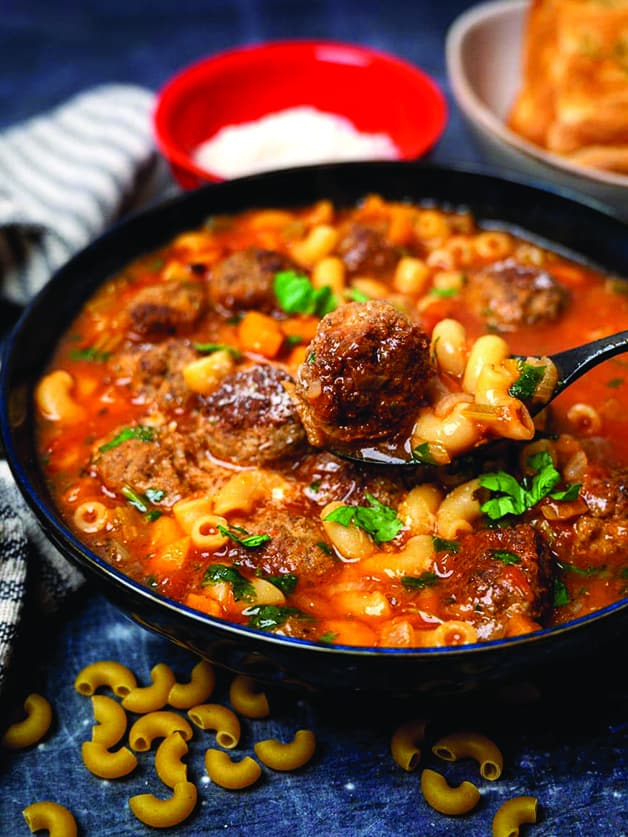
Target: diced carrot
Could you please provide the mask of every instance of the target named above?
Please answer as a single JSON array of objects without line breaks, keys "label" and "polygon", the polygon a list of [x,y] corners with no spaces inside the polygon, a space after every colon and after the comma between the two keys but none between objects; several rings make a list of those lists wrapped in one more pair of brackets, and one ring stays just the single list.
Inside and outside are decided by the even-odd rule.
[{"label": "diced carrot", "polygon": [[388,233],[388,237],[391,243],[398,246],[403,246],[408,244],[412,241],[414,233],[413,223],[414,215],[413,211],[410,207],[400,206],[394,206],[391,210],[391,218]]},{"label": "diced carrot", "polygon": [[318,317],[303,315],[305,316],[292,317],[280,322],[280,327],[285,336],[299,336],[306,342],[311,341],[315,335],[319,322]]},{"label": "diced carrot", "polygon": [[159,579],[170,578],[181,570],[185,563],[191,544],[191,537],[185,536],[167,545],[147,562],[147,572],[153,574]]},{"label": "diced carrot", "polygon": [[274,358],[278,353],[284,341],[284,336],[278,323],[271,317],[256,311],[248,311],[238,325],[238,337],[243,350],[261,355],[267,358]]},{"label": "diced carrot", "polygon": [[169,544],[179,539],[183,534],[181,529],[174,518],[164,515],[154,522],[150,528],[150,539],[151,547],[156,548],[164,548]]},{"label": "diced carrot", "polygon": [[208,596],[196,593],[189,593],[184,602],[187,606],[211,615],[220,617],[222,614],[222,610],[220,604],[214,599]]},{"label": "diced carrot", "polygon": [[300,366],[305,362],[308,352],[308,345],[298,345],[292,351],[288,359],[288,364],[291,368],[295,369]]},{"label": "diced carrot", "polygon": [[571,287],[577,287],[583,284],[586,279],[586,274],[584,270],[577,266],[559,262],[549,265],[548,271],[555,279]]}]

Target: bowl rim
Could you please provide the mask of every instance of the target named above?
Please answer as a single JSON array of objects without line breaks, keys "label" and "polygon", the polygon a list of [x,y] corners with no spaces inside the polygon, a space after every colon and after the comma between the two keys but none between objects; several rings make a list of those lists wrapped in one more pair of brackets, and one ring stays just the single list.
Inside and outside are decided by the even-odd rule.
[{"label": "bowl rim", "polygon": [[316,52],[328,53],[332,63],[345,64],[349,66],[363,66],[372,61],[392,67],[417,81],[431,100],[436,113],[431,133],[426,133],[416,152],[414,159],[428,152],[441,138],[447,125],[448,107],[446,96],[440,86],[432,76],[415,64],[391,53],[363,44],[320,38],[297,38],[266,41],[234,47],[202,58],[180,69],[158,90],[152,116],[153,132],[157,146],[166,159],[206,182],[230,179],[197,165],[191,156],[181,150],[180,145],[173,140],[169,119],[171,110],[175,107],[181,88],[186,88],[190,80],[203,75],[208,67],[213,65],[218,72],[231,66],[235,66],[243,59],[253,60],[259,55],[304,50],[316,60]]},{"label": "bowl rim", "polygon": [[[191,608],[132,579],[92,551],[75,536],[61,517],[50,498],[43,496],[28,476],[15,445],[11,403],[8,397],[15,364],[14,344],[28,327],[31,316],[50,299],[58,298],[67,275],[76,272],[83,259],[104,250],[124,232],[129,233],[152,225],[152,220],[190,201],[202,201],[207,196],[246,181],[253,185],[279,177],[292,178],[303,172],[321,173],[366,168],[388,168],[420,173],[421,170],[486,178],[541,193],[576,204],[615,223],[624,223],[610,208],[565,189],[546,184],[531,183],[520,177],[498,173],[486,167],[470,164],[451,164],[437,165],[423,161],[360,161],[314,165],[266,172],[206,185],[199,189],[180,193],[133,215],[111,228],[73,256],[60,268],[28,304],[3,344],[0,356],[0,439],[4,446],[6,460],[22,496],[49,541],[67,557],[64,549],[69,550],[70,559],[81,569],[113,582],[117,592],[127,591],[152,604],[178,613],[188,619],[227,634],[291,648],[299,647],[312,654],[331,654],[352,657],[434,658],[459,659],[485,652],[542,644],[546,640],[569,633],[607,618],[614,612],[628,609],[628,595],[595,611],[565,622],[525,634],[457,646],[404,648],[332,644],[284,636],[221,619]],[[90,293],[107,281],[106,276],[92,286]],[[72,308],[74,317],[83,303],[73,303]],[[27,394],[32,398],[33,391],[30,387]],[[57,329],[57,339],[62,332]]]},{"label": "bowl rim", "polygon": [[557,168],[573,176],[581,177],[594,183],[623,188],[628,188],[628,175],[589,168],[572,162],[525,139],[514,132],[486,106],[476,94],[465,73],[462,58],[463,44],[475,29],[494,20],[524,13],[530,4],[528,0],[489,0],[465,11],[453,21],[446,35],[445,50],[446,64],[453,93],[461,109],[470,120],[492,135],[523,155],[550,168]]}]

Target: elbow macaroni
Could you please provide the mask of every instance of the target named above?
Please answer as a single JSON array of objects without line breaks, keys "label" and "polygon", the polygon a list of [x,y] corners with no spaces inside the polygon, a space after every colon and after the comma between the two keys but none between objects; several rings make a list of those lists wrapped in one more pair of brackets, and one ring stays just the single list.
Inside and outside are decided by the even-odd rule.
[{"label": "elbow macaroni", "polygon": [[530,796],[520,796],[508,800],[502,804],[494,816],[492,824],[492,837],[519,837],[519,826],[525,823],[535,823],[537,818],[537,798]]},{"label": "elbow macaroni", "polygon": [[26,716],[23,720],[16,722],[9,726],[2,737],[1,742],[3,746],[9,749],[22,749],[33,745],[41,740],[47,733],[52,722],[52,709],[47,699],[36,693],[31,693],[24,702],[24,709]]},{"label": "elbow macaroni", "polygon": [[188,722],[176,713],[165,710],[160,710],[147,713],[139,718],[132,726],[129,732],[129,742],[132,749],[139,752],[149,751],[155,738],[164,738],[175,732],[179,732],[186,741],[191,739],[193,732],[192,728]]},{"label": "elbow macaroni", "polygon": [[185,781],[177,783],[174,787],[172,796],[166,799],[160,799],[152,794],[143,794],[134,796],[129,799],[129,807],[136,818],[145,824],[157,828],[168,828],[179,824],[189,817],[196,806],[197,800],[197,788],[193,783]]},{"label": "elbow macaroni", "polygon": [[275,771],[289,771],[297,769],[303,766],[313,757],[316,747],[316,741],[313,731],[303,729],[297,731],[292,742],[283,743],[273,739],[261,741],[254,745],[255,752],[261,762]]},{"label": "elbow macaroni", "polygon": [[390,745],[392,756],[395,762],[407,772],[415,770],[419,763],[421,755],[421,750],[418,745],[424,741],[426,722],[423,720],[413,720],[400,725],[393,734]]},{"label": "elbow macaroni", "polygon": [[426,802],[433,808],[441,813],[448,815],[462,815],[471,811],[477,804],[480,798],[480,793],[476,786],[467,781],[463,781],[458,787],[451,787],[442,775],[435,771],[428,769],[424,769],[421,776],[421,789]]},{"label": "elbow macaroni", "polygon": [[86,696],[91,696],[100,686],[107,686],[119,697],[123,698],[138,686],[135,676],[127,667],[116,661],[102,660],[88,665],[79,672],[75,681],[75,687],[78,692]]},{"label": "elbow macaroni", "polygon": [[46,800],[30,804],[22,812],[25,820],[31,832],[47,829],[50,837],[77,837],[77,823],[72,813],[64,806],[53,801]]},{"label": "elbow macaroni", "polygon": [[438,740],[432,748],[433,753],[441,759],[452,762],[462,758],[473,758],[480,764],[480,773],[483,778],[492,781],[498,779],[502,772],[503,766],[503,758],[501,752],[495,743],[488,738],[477,733],[467,732],[458,732],[446,736]]},{"label": "elbow macaroni", "polygon": [[264,691],[260,690],[259,686],[253,678],[243,675],[237,675],[231,683],[229,691],[229,698],[231,703],[235,710],[245,717],[256,719],[266,717],[270,714],[270,709],[267,697]]},{"label": "elbow macaroni", "polygon": [[201,659],[192,669],[190,681],[186,683],[175,682],[168,693],[168,704],[179,709],[188,709],[194,706],[205,702],[211,695],[215,686],[215,673],[210,663]]},{"label": "elbow macaroni", "polygon": [[227,749],[231,749],[237,746],[241,732],[240,722],[234,712],[221,704],[203,704],[191,708],[188,712],[189,717],[195,725],[204,730],[211,730],[216,732],[216,740],[219,745]]},{"label": "elbow macaroni", "polygon": [[157,711],[166,705],[170,691],[175,683],[175,676],[170,667],[164,663],[158,663],[151,669],[151,685],[144,687],[137,687],[122,699],[122,706],[127,710],[135,713],[142,714]]},{"label": "elbow macaroni", "polygon": [[205,755],[205,765],[207,774],[214,783],[226,789],[233,790],[239,790],[250,786],[256,782],[261,775],[261,767],[252,757],[246,756],[238,762],[234,762],[226,752],[208,748]]}]

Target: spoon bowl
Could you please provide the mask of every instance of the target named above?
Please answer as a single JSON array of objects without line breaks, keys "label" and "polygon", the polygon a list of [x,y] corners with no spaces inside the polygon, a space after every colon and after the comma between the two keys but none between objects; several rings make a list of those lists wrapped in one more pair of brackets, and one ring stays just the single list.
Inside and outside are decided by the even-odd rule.
[{"label": "spoon bowl", "polygon": [[[605,337],[546,357],[556,368],[557,381],[548,398],[532,401],[528,406],[530,415],[536,415],[568,387],[588,371],[603,362],[617,355],[628,351],[628,329]],[[425,467],[426,463],[413,455],[410,437],[403,440],[396,438],[380,440],[364,446],[339,447],[334,446],[332,452],[341,458],[376,466],[396,466]],[[489,437],[480,441],[462,455],[479,454],[487,445],[503,440]],[[531,359],[513,354],[512,359],[524,361]]]}]

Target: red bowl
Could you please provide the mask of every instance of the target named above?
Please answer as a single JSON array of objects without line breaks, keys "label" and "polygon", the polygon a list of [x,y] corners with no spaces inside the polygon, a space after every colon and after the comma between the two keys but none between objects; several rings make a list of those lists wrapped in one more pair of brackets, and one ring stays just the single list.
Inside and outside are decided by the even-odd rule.
[{"label": "red bowl", "polygon": [[167,83],[159,94],[154,120],[157,144],[169,162],[174,175],[183,187],[191,188],[224,178],[199,167],[193,160],[193,150],[223,127],[251,121],[280,110],[305,105],[348,118],[358,130],[367,133],[387,133],[398,148],[401,159],[415,159],[430,150],[445,129],[447,114],[445,99],[434,81],[418,68],[390,55],[360,46],[321,41],[287,41],[231,50],[203,60],[183,70]]}]

